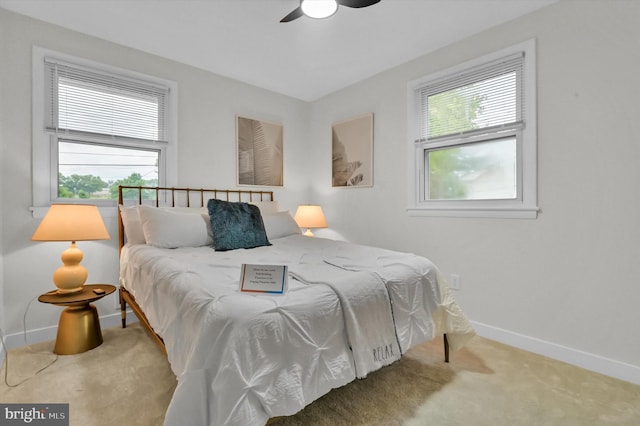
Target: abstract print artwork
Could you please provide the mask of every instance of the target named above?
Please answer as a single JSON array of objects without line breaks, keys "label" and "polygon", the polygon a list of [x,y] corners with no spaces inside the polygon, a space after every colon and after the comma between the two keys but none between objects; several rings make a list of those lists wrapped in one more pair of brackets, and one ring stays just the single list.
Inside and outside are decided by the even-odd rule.
[{"label": "abstract print artwork", "polygon": [[238,184],[243,185],[278,186],[283,186],[283,125],[237,116],[237,126]]},{"label": "abstract print artwork", "polygon": [[373,183],[373,112],[350,119],[335,123],[332,127],[332,187],[371,187]]}]

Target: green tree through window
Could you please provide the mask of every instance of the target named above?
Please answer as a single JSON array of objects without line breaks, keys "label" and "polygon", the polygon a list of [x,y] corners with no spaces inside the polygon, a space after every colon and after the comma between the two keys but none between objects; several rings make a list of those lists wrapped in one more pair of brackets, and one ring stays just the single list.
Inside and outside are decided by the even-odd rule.
[{"label": "green tree through window", "polygon": [[[83,175],[73,174],[67,177],[59,172],[59,180],[58,197],[62,198],[97,199],[117,199],[118,195],[118,186],[122,185],[127,186],[157,186],[157,179],[153,179],[147,180],[143,179],[140,173],[133,173],[126,178],[118,180],[114,182],[104,182],[100,177],[92,175]],[[148,197],[143,194],[143,198],[150,198],[151,194]],[[108,188],[108,192],[104,190]]]},{"label": "green tree through window", "polygon": [[[482,111],[482,103],[485,96],[478,94],[470,94],[460,89],[456,89],[429,96],[428,119],[429,133],[432,138],[440,135],[449,133],[451,129],[456,129],[460,132],[476,128],[474,121]],[[463,150],[455,149],[428,150],[429,189],[430,199],[463,199],[466,195],[466,186],[460,179],[478,169],[481,165],[482,159],[465,156]]]},{"label": "green tree through window", "polygon": [[[110,198],[117,199],[119,186],[156,186],[158,183],[156,179],[149,180],[145,180],[140,173],[133,173],[125,179],[118,180],[113,183],[110,187]],[[154,197],[154,194],[149,194],[144,191],[142,195],[144,199],[150,199]],[[131,195],[138,197],[138,191],[131,190]],[[127,198],[127,192],[126,189],[123,193],[124,198]]]},{"label": "green tree through window", "polygon": [[59,173],[59,196],[66,198],[88,198],[97,193],[109,185],[100,178],[100,177],[92,175],[83,175],[73,174],[70,176],[65,176]]}]

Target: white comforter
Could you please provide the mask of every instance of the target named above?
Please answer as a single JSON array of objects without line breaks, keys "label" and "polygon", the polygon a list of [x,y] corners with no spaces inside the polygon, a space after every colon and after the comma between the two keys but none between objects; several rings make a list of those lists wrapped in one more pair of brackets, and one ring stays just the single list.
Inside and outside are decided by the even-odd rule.
[{"label": "white comforter", "polygon": [[[376,335],[356,321],[355,331],[347,330],[343,305],[328,277],[336,277],[375,276],[386,286],[395,328],[396,342],[402,352],[443,332],[447,332],[452,350],[461,346],[475,333],[456,304],[434,265],[426,259],[415,255],[335,241],[295,235],[271,241],[273,246],[216,253],[211,247],[172,249],[162,249],[141,245],[125,246],[121,256],[121,284],[133,294],[157,333],[163,337],[172,369],[179,381],[165,419],[165,425],[263,425],[271,417],[292,415],[322,395],[368,373],[356,372],[355,352],[369,353],[370,348],[362,349],[358,333]],[[288,292],[282,296],[240,293],[238,289],[241,263],[288,265],[290,274]],[[389,348],[379,347],[372,354],[382,366],[391,362]],[[315,276],[327,268],[332,268],[330,274]]]}]

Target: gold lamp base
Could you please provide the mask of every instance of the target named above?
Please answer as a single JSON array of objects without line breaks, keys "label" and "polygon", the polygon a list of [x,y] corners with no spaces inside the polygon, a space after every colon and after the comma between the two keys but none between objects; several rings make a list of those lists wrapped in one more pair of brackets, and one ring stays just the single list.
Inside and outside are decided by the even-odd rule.
[{"label": "gold lamp base", "polygon": [[66,355],[75,354],[87,351],[96,347],[103,343],[99,319],[96,307],[91,304],[83,304],[78,306],[70,306],[64,309],[61,315],[59,322],[56,342],[54,349],[54,353],[62,355]]}]

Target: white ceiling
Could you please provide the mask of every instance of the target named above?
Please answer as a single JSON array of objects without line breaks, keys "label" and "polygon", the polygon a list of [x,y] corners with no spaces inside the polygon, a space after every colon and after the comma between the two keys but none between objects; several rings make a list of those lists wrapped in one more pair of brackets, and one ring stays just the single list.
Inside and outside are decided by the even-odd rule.
[{"label": "white ceiling", "polygon": [[303,17],[289,23],[279,23],[280,19],[300,4],[297,0],[0,0],[0,7],[130,47],[135,48],[306,101],[312,101],[361,80],[489,28],[553,3],[558,0],[384,0],[368,8],[354,9],[341,6],[335,15],[323,21]]}]

